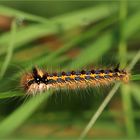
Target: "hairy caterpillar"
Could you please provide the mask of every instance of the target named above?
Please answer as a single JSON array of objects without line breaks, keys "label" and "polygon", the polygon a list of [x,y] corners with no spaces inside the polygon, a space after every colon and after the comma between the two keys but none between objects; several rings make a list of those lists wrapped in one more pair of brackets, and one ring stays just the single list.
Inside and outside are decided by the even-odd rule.
[{"label": "hairy caterpillar", "polygon": [[117,67],[111,70],[112,69],[104,69],[106,70],[101,69],[93,70],[95,69],[84,71],[86,70],[78,71],[65,72],[55,73],[48,73],[44,70],[40,69],[36,67],[33,68],[32,72],[27,73],[22,76],[21,79],[21,86],[23,87],[27,94],[32,95],[46,91],[50,89],[72,89],[81,88],[92,87],[96,86],[107,85],[117,81],[122,81],[126,83],[129,81],[129,76],[130,74],[125,70],[120,70],[118,65]]}]

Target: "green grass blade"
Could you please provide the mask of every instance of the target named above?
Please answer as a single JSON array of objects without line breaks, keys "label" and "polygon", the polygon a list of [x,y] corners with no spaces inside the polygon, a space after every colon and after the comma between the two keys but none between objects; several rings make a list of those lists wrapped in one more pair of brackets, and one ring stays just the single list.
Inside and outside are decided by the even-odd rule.
[{"label": "green grass blade", "polygon": [[38,22],[43,22],[41,23],[46,22],[47,22],[49,21],[45,18],[37,16],[30,14],[28,14],[24,12],[10,8],[2,5],[0,5],[0,11],[1,15],[10,16],[10,17],[14,17],[23,18],[21,19],[25,20],[23,19],[30,20]]},{"label": "green grass blade", "polygon": [[140,15],[140,11],[136,12],[135,12],[132,16],[128,18],[126,24],[125,22],[124,31],[124,35],[128,40],[131,36],[132,38],[132,34],[133,35],[139,31],[140,27],[140,17],[139,19]]},{"label": "green grass blade", "polygon": [[106,53],[111,47],[112,41],[113,43],[113,38],[112,33],[109,32],[109,33],[104,34],[99,38],[92,44],[83,50],[79,55],[72,63],[70,66],[72,68],[78,65],[79,68],[83,66],[91,63],[94,62],[101,57],[102,57],[102,55]]},{"label": "green grass blade", "polygon": [[140,80],[140,74],[135,74],[137,75],[132,75],[131,78],[132,81],[135,81]]},{"label": "green grass blade", "polygon": [[112,89],[112,91],[111,89],[108,95],[104,100],[95,113],[91,118],[87,125],[81,134],[79,138],[79,140],[83,140],[86,136],[89,131],[95,123],[101,114],[104,110],[107,105],[114,95],[120,86],[120,83],[118,83],[115,85],[114,86]]},{"label": "green grass blade", "polygon": [[[135,127],[134,119],[133,115],[130,115],[130,113],[133,114],[132,103],[131,97],[130,90],[128,85],[122,85],[121,88],[121,92],[123,108],[125,113],[124,120],[125,118],[125,125],[128,138],[129,137],[134,137],[136,136],[136,132]],[[127,55],[127,44],[126,39],[130,34],[126,37],[125,30],[126,32],[125,24],[127,23],[127,19],[128,5],[127,0],[123,0],[125,1],[120,1],[120,16],[119,14],[120,22],[120,28],[119,26],[120,34],[119,51],[119,60],[122,67],[125,67],[127,63],[126,57]]]},{"label": "green grass blade", "polygon": [[[53,26],[53,29],[51,28],[52,26],[51,27],[46,24],[38,24],[36,25],[31,25],[27,27],[25,27],[19,30],[17,30],[17,34],[16,32],[17,37],[15,41],[15,47],[18,48],[23,46],[21,45],[23,45],[30,42],[30,41],[34,41],[33,40],[45,35],[47,35],[51,33],[56,32],[56,31]],[[9,33],[6,33],[2,35],[0,39],[1,48],[0,55],[4,54],[6,52],[6,48],[1,46],[6,46],[4,45],[8,44],[8,42],[10,37]]]},{"label": "green grass blade", "polygon": [[9,92],[0,92],[0,99],[3,99],[15,97],[24,96],[24,94],[22,93],[20,93],[16,91],[17,92],[13,92],[7,91]]},{"label": "green grass blade", "polygon": [[[21,47],[21,46],[34,40],[45,35],[52,34],[60,32],[60,27],[57,25],[61,25],[63,31],[82,25],[84,19],[87,19],[89,23],[90,22],[97,21],[104,18],[109,16],[113,14],[115,11],[115,9],[112,10],[114,11],[110,11],[107,6],[103,5],[105,6],[100,6],[89,8],[71,13],[72,14],[64,14],[66,15],[56,17],[49,20],[50,22],[45,23],[37,25],[33,25],[20,29],[22,30],[17,31],[16,47]],[[0,39],[1,49],[0,55],[6,52],[6,51],[5,47],[1,47],[8,43],[9,39],[9,33],[5,33],[7,34],[2,35]],[[100,11],[100,12],[97,11],[101,10]]]},{"label": "green grass blade", "polygon": [[[111,21],[110,19],[106,21],[101,23],[101,24],[98,25],[93,28],[97,28],[92,30],[85,32],[87,33],[82,34],[79,36],[75,38],[73,38],[73,40],[65,44],[63,44],[65,45],[51,54],[47,56],[44,56],[43,59],[38,59],[35,63],[40,65],[47,64],[51,64],[51,60],[56,59],[57,59],[57,57],[61,54],[66,52],[74,47],[75,47],[75,45],[82,42],[83,41],[88,39],[92,37],[93,39],[96,35],[96,34],[102,30],[109,25],[109,24],[109,20],[111,23],[110,24],[112,24],[113,21],[114,22],[115,21],[111,19]],[[32,67],[34,65],[33,63]]]},{"label": "green grass blade", "polygon": [[124,111],[125,124],[128,137],[132,137],[133,139],[136,135],[136,130],[135,126],[133,113],[132,102],[131,93],[131,89],[129,85],[123,85],[121,88],[121,92],[124,93],[120,95],[122,95],[123,103],[122,101],[123,105]]},{"label": "green grass blade", "polygon": [[135,84],[131,84],[130,86],[132,94],[132,95],[137,103],[138,104],[140,105],[140,89],[139,85]]},{"label": "green grass blade", "polygon": [[7,54],[3,64],[2,65],[0,73],[0,79],[3,77],[7,69],[12,57],[15,44],[16,36],[16,22],[14,19],[11,26],[11,36],[9,45],[7,49]]},{"label": "green grass blade", "polygon": [[25,104],[23,104],[15,111],[9,116],[3,120],[0,124],[0,135],[1,139],[2,137],[6,137],[10,134],[22,124],[23,124],[24,120],[25,122],[27,118],[38,108],[40,104],[46,100],[47,102],[47,99],[51,93],[52,92],[47,91],[49,92],[43,93],[45,94],[38,95],[29,99]]},{"label": "green grass blade", "polygon": [[113,15],[117,10],[117,7],[115,7],[112,9],[111,9],[106,5],[98,5],[100,6],[96,6],[89,8],[77,11],[77,12],[68,13],[67,15],[63,15],[58,18],[57,17],[52,19],[54,23],[60,23],[64,29],[68,29],[79,26],[79,25],[83,25],[91,23],[93,21],[97,21],[105,18],[111,16],[109,15]]}]

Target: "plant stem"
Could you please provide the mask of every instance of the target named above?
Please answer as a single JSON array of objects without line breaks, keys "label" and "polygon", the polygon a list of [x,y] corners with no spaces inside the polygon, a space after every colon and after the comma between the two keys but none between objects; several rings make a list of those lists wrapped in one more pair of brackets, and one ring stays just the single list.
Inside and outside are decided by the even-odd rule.
[{"label": "plant stem", "polygon": [[[132,104],[130,90],[128,87],[128,85],[122,85],[121,88],[122,103],[125,116],[124,117],[124,121],[127,133],[127,136],[131,137],[135,137],[136,134],[134,121],[133,116]],[[120,16],[119,14],[120,20],[120,35],[119,52],[119,58],[120,62],[123,67],[126,66],[127,60],[126,61],[127,52],[127,48],[126,37],[124,33],[124,29],[127,16],[127,0],[121,0],[120,3]],[[131,112],[131,116],[130,114]]]},{"label": "plant stem", "polygon": [[16,33],[16,20],[15,18],[12,22],[11,27],[11,37],[8,48],[7,49],[7,54],[3,63],[2,67],[1,68],[0,74],[0,78],[1,80],[4,75],[8,67],[8,66],[10,63],[13,53],[15,43],[16,37],[15,39]]}]

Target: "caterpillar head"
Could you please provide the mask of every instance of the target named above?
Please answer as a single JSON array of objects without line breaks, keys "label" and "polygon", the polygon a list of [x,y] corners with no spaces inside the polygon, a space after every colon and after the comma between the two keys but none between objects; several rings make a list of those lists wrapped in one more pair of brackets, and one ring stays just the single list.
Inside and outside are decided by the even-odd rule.
[{"label": "caterpillar head", "polygon": [[23,87],[27,94],[31,95],[34,94],[32,95],[43,92],[49,89],[47,76],[49,75],[44,71],[36,67],[34,67],[31,73],[27,73],[22,76],[21,81],[21,86]]}]

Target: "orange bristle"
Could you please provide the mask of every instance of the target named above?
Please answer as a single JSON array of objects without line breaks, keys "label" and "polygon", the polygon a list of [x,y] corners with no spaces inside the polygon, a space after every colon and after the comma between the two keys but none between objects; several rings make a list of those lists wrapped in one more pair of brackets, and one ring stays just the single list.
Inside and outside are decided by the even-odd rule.
[{"label": "orange bristle", "polygon": [[60,73],[48,73],[45,71],[41,69],[35,68],[34,67],[33,72],[25,74],[21,79],[21,84],[24,89],[27,93],[28,94],[35,94],[46,91],[50,89],[56,89],[54,90],[61,89],[72,89],[92,87],[102,86],[107,85],[113,83],[117,81],[121,81],[125,83],[126,83],[129,81],[130,73],[124,70],[119,70],[119,68],[118,67],[113,70],[107,70],[109,69],[104,70],[100,69],[96,70],[92,70],[86,71],[85,70],[79,71],[64,72]]}]

